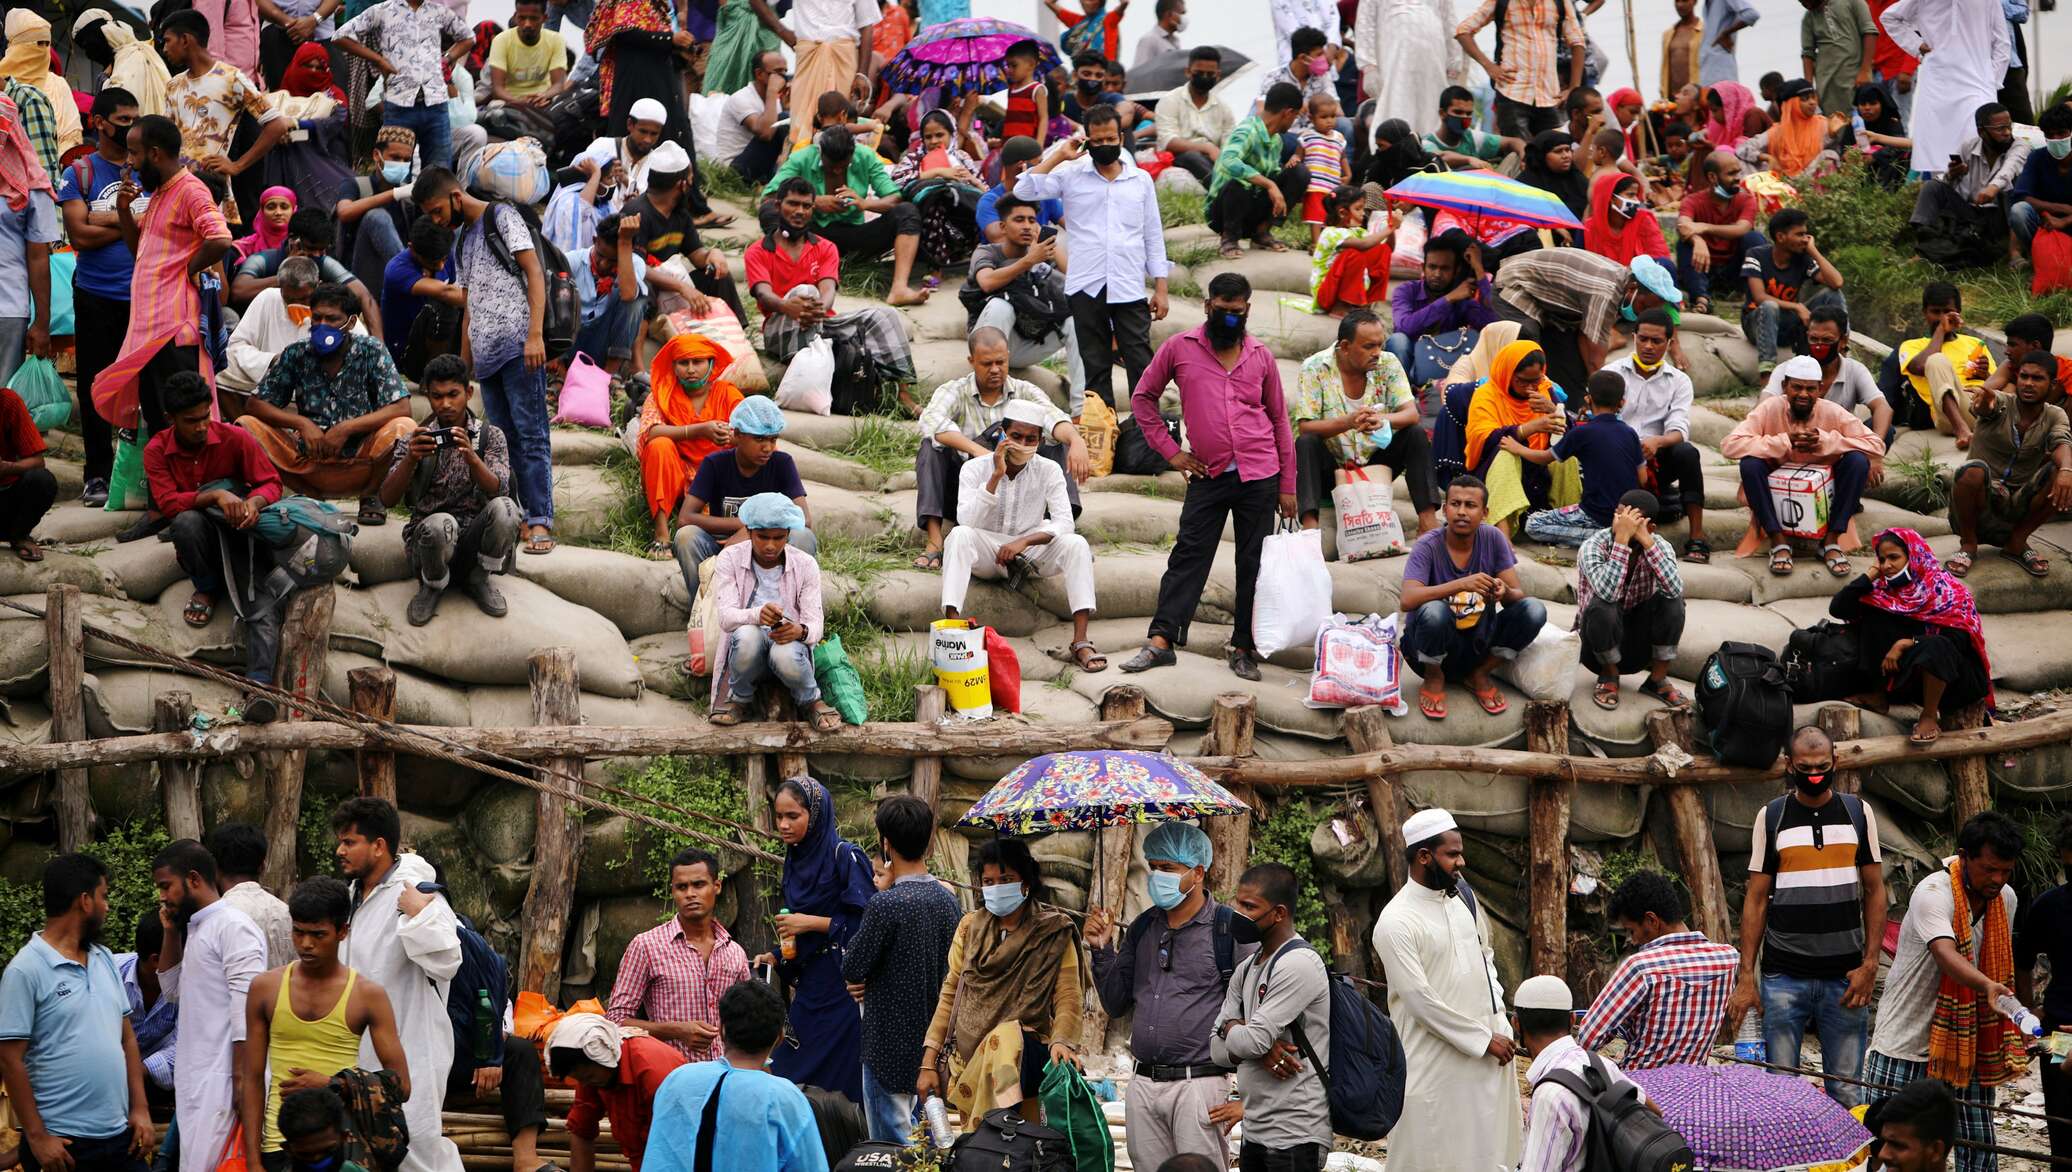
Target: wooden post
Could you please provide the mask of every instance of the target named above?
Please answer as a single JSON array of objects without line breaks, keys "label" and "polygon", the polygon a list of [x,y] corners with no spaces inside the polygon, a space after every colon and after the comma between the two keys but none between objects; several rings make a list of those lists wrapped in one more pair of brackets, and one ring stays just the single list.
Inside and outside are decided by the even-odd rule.
[{"label": "wooden post", "polygon": [[[1821,707],[1816,716],[1816,723],[1837,744],[1857,740],[1861,734],[1860,710],[1848,704],[1832,704]],[[1838,768],[1832,784],[1833,790],[1838,793],[1856,794],[1862,791],[1862,772],[1852,768]]]},{"label": "wooden post", "polygon": [[[943,766],[940,756],[915,757],[909,783],[909,792],[927,803],[932,812],[939,809]],[[932,724],[942,719],[947,711],[947,692],[933,683],[915,686],[916,712],[916,723]]]},{"label": "wooden post", "polygon": [[[1113,915],[1117,940],[1128,921],[1124,919],[1128,874],[1134,851],[1136,828],[1132,825],[1106,828],[1096,833],[1097,846],[1092,883],[1088,891],[1087,907],[1105,906]],[[1146,696],[1142,689],[1133,685],[1118,685],[1109,689],[1102,697],[1100,711],[1102,720],[1130,720],[1142,717],[1146,710]],[[1095,1052],[1106,1052],[1110,1021],[1098,998],[1090,998],[1084,1035]]]},{"label": "wooden post", "polygon": [[[336,597],[335,586],[327,583],[294,591],[284,603],[274,687],[302,698],[317,696],[324,677]],[[272,757],[267,774],[267,806],[264,819],[267,853],[259,882],[277,895],[285,897],[298,872],[298,829],[307,750],[285,750]],[[284,704],[276,718],[282,722],[301,719],[297,709]]]},{"label": "wooden post", "polygon": [[[798,710],[788,693],[775,688],[763,690],[762,707],[765,720],[783,723],[793,723],[806,719]],[[781,780],[809,774],[807,754],[801,752],[780,750],[776,754],[777,779]]]},{"label": "wooden post", "polygon": [[[1991,796],[1985,757],[1980,754],[1948,759],[1947,766],[1953,785],[1953,831],[1959,829],[1971,818],[1991,808]],[[1978,728],[1984,724],[1985,706],[1983,700],[1949,715],[1944,725],[1946,731]]]},{"label": "wooden post", "polygon": [[[742,879],[737,880],[737,917],[734,934],[750,957],[776,949],[772,918],[777,909],[757,869],[764,864],[752,862]],[[765,835],[774,833],[774,814],[770,804],[775,788],[771,776],[770,757],[762,752],[752,752],[743,757],[742,774],[749,823]],[[774,869],[766,876],[772,882],[776,881],[775,864],[768,864]]]},{"label": "wooden post", "polygon": [[[84,665],[81,593],[76,586],[61,584],[50,587],[46,597],[46,639],[50,654],[48,667],[52,741],[81,741],[86,739],[83,702]],[[61,769],[58,780],[57,805],[60,850],[69,852],[85,849],[91,842],[92,808],[86,768]]]},{"label": "wooden post", "polygon": [[[1530,973],[1567,976],[1566,903],[1569,879],[1567,848],[1573,780],[1558,776],[1541,776],[1530,780],[1528,816]],[[1566,756],[1569,745],[1569,710],[1566,703],[1530,702],[1525,723],[1529,750]]]},{"label": "wooden post", "polygon": [[[1216,695],[1201,742],[1203,755],[1242,757],[1252,754],[1257,703],[1250,693],[1235,692]],[[1251,814],[1206,819],[1204,827],[1212,842],[1213,858],[1208,881],[1212,896],[1222,898],[1234,889],[1237,876],[1245,869],[1251,838]],[[1229,787],[1236,797],[1256,810],[1258,802],[1250,785],[1236,784]]]},{"label": "wooden post", "polygon": [[[1379,833],[1378,846],[1386,855],[1391,892],[1400,891],[1407,881],[1407,862],[1401,826],[1405,816],[1400,791],[1393,776],[1375,772],[1367,781],[1369,805]],[[1343,720],[1347,740],[1355,753],[1381,752],[1394,746],[1386,724],[1387,716],[1382,707],[1369,705],[1346,710]]]},{"label": "wooden post", "polygon": [[[397,682],[394,672],[387,667],[354,668],[347,673],[350,706],[354,712],[370,720],[390,723],[395,719]],[[395,753],[386,749],[366,748],[357,752],[358,790],[359,795],[380,798],[394,805],[397,800]]]},{"label": "wooden post", "polygon": [[[555,792],[540,791],[536,797],[537,823],[533,869],[523,913],[523,935],[518,988],[540,992],[551,1002],[558,996],[563,946],[570,922],[582,834],[581,816],[565,795],[577,792],[584,760],[580,756],[547,759],[541,763],[540,776]],[[533,720],[539,726],[572,726],[580,723],[579,676],[575,651],[568,646],[536,651],[529,660]]]},{"label": "wooden post", "polygon": [[[199,786],[199,763],[167,757],[158,763],[167,829],[172,839],[199,839],[203,833]],[[193,706],[190,694],[182,689],[160,693],[154,697],[153,726],[157,732],[174,732],[185,730],[191,721]]]},{"label": "wooden post", "polygon": [[[1736,943],[1731,934],[1729,908],[1708,813],[1701,794],[1691,785],[1668,785],[1662,789],[1671,812],[1681,875],[1692,897],[1692,919],[1697,929],[1716,943]],[[1688,751],[1691,746],[1692,713],[1688,708],[1658,710],[1647,715],[1647,730],[1657,748],[1672,744]]]}]

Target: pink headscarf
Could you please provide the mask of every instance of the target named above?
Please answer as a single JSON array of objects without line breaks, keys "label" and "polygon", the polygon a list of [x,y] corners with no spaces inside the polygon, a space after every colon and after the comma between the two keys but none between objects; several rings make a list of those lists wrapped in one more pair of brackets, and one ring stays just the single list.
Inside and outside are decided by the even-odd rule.
[{"label": "pink headscarf", "polygon": [[12,211],[20,211],[28,207],[30,194],[38,190],[53,192],[52,183],[22,125],[18,108],[11,99],[0,95],[0,195]]},{"label": "pink headscarf", "polygon": [[1990,665],[1982,627],[1972,595],[1963,583],[1945,571],[1922,537],[1913,529],[1895,528],[1881,532],[1874,538],[1873,546],[1890,538],[1905,546],[1912,575],[1905,586],[1894,590],[1885,577],[1874,578],[1865,602],[1885,612],[1964,633],[1976,651],[1988,680],[1987,705],[1994,704]]},{"label": "pink headscarf", "polygon": [[300,205],[294,190],[284,186],[273,186],[263,191],[258,202],[260,211],[253,219],[254,232],[235,241],[234,246],[242,257],[248,258],[260,252],[283,247],[288,235],[288,228],[285,223],[276,229],[268,222],[263,211],[264,205],[273,198],[280,197],[288,200],[292,212]]},{"label": "pink headscarf", "polygon": [[1740,144],[1747,136],[1745,129],[1746,114],[1758,104],[1755,95],[1740,82],[1727,81],[1715,84],[1710,90],[1721,98],[1722,117],[1707,121],[1706,138],[1714,149],[1731,150]]}]

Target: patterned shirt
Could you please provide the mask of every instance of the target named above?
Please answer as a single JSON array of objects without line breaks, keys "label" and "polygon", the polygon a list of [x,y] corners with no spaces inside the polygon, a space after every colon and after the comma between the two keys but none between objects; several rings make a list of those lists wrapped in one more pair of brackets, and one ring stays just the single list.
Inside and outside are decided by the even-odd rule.
[{"label": "patterned shirt", "polygon": [[1576,330],[1594,341],[1608,344],[1627,290],[1629,273],[1628,266],[1582,248],[1542,249],[1508,259],[1498,271],[1494,284],[1499,297],[1543,325]]},{"label": "patterned shirt", "polygon": [[48,97],[39,89],[12,78],[6,78],[4,84],[5,97],[13,102],[20,122],[46,171],[51,175],[54,189],[60,179],[61,154],[54,110]]},{"label": "patterned shirt", "polygon": [[1623,1061],[1628,1069],[1644,1069],[1675,1063],[1702,1063],[1724,1015],[1726,1002],[1732,990],[1739,957],[1736,947],[1707,940],[1701,933],[1690,931],[1662,935],[1622,961],[1588,1010],[1578,1039],[1585,1049],[1597,1049],[1616,1036],[1628,1042]]},{"label": "patterned shirt", "polygon": [[929,874],[903,877],[870,898],[857,929],[842,952],[843,979],[865,985],[862,1055],[877,1084],[889,1087],[911,1087],[918,1071],[922,1045],[948,969],[948,955],[962,915],[957,899]]},{"label": "patterned shirt", "polygon": [[1319,132],[1312,127],[1301,139],[1303,160],[1309,171],[1310,179],[1307,192],[1330,195],[1344,182],[1347,170],[1345,139],[1336,132]]},{"label": "patterned shirt", "polygon": [[[465,423],[474,449],[498,482],[494,493],[484,493],[476,483],[465,459],[455,448],[440,448],[433,456],[419,462],[417,472],[405,490],[403,501],[412,510],[412,520],[402,529],[405,546],[409,548],[420,520],[439,512],[453,516],[464,529],[495,497],[511,495],[511,476],[507,442],[501,429],[468,413]],[[405,457],[409,440],[405,437],[397,440],[389,456],[391,464]]]},{"label": "patterned shirt", "polygon": [[[1497,61],[1515,71],[1512,82],[1496,84],[1497,93],[1525,106],[1549,108],[1559,105],[1565,82],[1557,61],[1556,11],[1560,14],[1559,40],[1571,45],[1573,54],[1581,55],[1587,40],[1577,16],[1577,0],[1509,0],[1499,36],[1501,43]],[[1497,0],[1485,0],[1455,28],[1456,36],[1472,36],[1494,21]]]},{"label": "patterned shirt", "polygon": [[306,340],[292,343],[280,354],[253,393],[257,398],[283,410],[293,410],[325,429],[364,416],[408,397],[408,393],[385,346],[368,335],[350,334],[343,363],[335,377],[323,369],[322,362]]},{"label": "patterned shirt", "polygon": [[[752,978],[746,955],[722,925],[712,924],[714,942],[708,958],[687,941],[680,920],[672,919],[635,937],[624,952],[604,1016],[618,1024],[630,1019],[664,1022],[702,1022],[717,1027],[719,997],[735,983]],[[722,1056],[717,1035],[705,1048],[695,1048],[686,1043],[671,1043],[691,1061],[701,1062]]]},{"label": "patterned shirt", "polygon": [[953,430],[974,441],[1003,419],[1007,405],[1016,399],[1038,404],[1046,413],[1045,433],[1048,438],[1067,417],[1036,385],[1010,376],[1000,397],[990,405],[979,397],[975,374],[968,374],[937,387],[918,419],[920,435],[930,437]]},{"label": "patterned shirt", "polygon": [[1313,130],[1313,125],[1308,114],[1309,99],[1320,94],[1336,94],[1338,73],[1334,68],[1320,75],[1311,73],[1306,67],[1298,76],[1290,64],[1284,64],[1266,75],[1261,84],[1260,92],[1262,96],[1279,84],[1292,84],[1302,91],[1303,103],[1289,131],[1299,136]]},{"label": "patterned shirt", "polygon": [[[530,327],[531,313],[527,284],[518,254],[533,247],[530,232],[517,209],[497,203],[460,235],[455,283],[466,291],[473,367],[478,376],[488,376],[519,357]],[[514,273],[498,261],[486,240],[493,219],[519,272]],[[399,1],[385,0],[385,6]]]},{"label": "patterned shirt", "polygon": [[1208,195],[1212,201],[1229,182],[1248,182],[1260,175],[1274,176],[1281,170],[1282,144],[1280,137],[1270,132],[1259,117],[1254,116],[1242,120],[1223,143],[1210,179]]},{"label": "patterned shirt", "polygon": [[228,157],[238,115],[247,113],[262,126],[280,116],[265,96],[240,70],[225,61],[215,61],[207,72],[198,77],[185,70],[172,76],[168,88],[169,112],[181,130],[183,157],[196,162],[212,157]]},{"label": "patterned shirt", "polygon": [[1656,597],[1679,598],[1684,594],[1675,551],[1667,539],[1656,533],[1646,554],[1636,560],[1628,543],[1613,543],[1610,527],[1589,536],[1578,550],[1576,626],[1579,630],[1583,613],[1597,598],[1609,601],[1626,611]]},{"label": "patterned shirt", "polygon": [[351,19],[337,34],[364,43],[373,36],[396,72],[384,80],[384,103],[399,106],[443,106],[448,99],[442,56],[442,36],[461,41],[473,36],[459,12],[439,0],[386,0]]},{"label": "patterned shirt", "polygon": [[[1289,406],[1293,425],[1347,415],[1362,407],[1375,407],[1389,414],[1415,403],[1413,391],[1398,358],[1384,351],[1376,368],[1367,373],[1365,392],[1356,403],[1347,397],[1336,359],[1335,345],[1306,358],[1300,367],[1294,399]],[[1324,440],[1335,461],[1363,465],[1389,445],[1393,436],[1391,425],[1385,424],[1370,434],[1352,428]]]}]

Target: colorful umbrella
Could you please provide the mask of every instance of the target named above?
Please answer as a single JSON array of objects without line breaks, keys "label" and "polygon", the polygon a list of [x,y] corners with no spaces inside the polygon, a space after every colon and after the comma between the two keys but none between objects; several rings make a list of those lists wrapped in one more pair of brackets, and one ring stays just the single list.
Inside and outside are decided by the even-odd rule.
[{"label": "colorful umbrella", "polygon": [[939,88],[946,98],[972,92],[993,92],[1007,87],[1003,56],[1008,48],[1021,40],[1036,41],[1040,55],[1035,76],[1041,78],[1061,63],[1056,50],[1032,30],[1014,22],[990,18],[964,18],[933,25],[919,33],[889,61],[879,76],[892,92],[915,94]]},{"label": "colorful umbrella", "polygon": [[1025,835],[1246,813],[1248,808],[1226,789],[1183,761],[1159,753],[1115,750],[1058,753],[1035,757],[1010,773],[985,794],[960,821],[960,825],[990,827],[1002,834]]},{"label": "colorful umbrella", "polygon": [[1387,199],[1478,217],[1486,216],[1542,228],[1582,228],[1582,224],[1555,195],[1485,170],[1413,174],[1386,192]]},{"label": "colorful umbrella", "polygon": [[1811,1081],[1745,1066],[1678,1064],[1624,1072],[1662,1109],[1663,1120],[1685,1138],[1700,1166],[1717,1172],[1802,1169],[1853,1163],[1870,1141],[1870,1134],[1847,1109],[1832,1101]]}]

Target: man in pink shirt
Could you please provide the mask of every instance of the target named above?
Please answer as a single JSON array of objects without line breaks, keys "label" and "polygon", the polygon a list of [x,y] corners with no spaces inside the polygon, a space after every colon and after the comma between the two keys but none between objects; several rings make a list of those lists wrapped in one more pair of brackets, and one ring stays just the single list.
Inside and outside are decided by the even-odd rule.
[{"label": "man in pink shirt", "polygon": [[1822,559],[1833,576],[1845,579],[1854,573],[1838,542],[1860,505],[1864,488],[1882,479],[1885,447],[1878,435],[1848,409],[1822,398],[1822,368],[1817,360],[1801,354],[1778,369],[1784,393],[1764,399],[1721,443],[1722,455],[1739,462],[1742,487],[1757,531],[1770,543],[1770,572],[1785,577],[1793,571],[1792,551],[1784,535],[1768,484],[1769,473],[1783,465],[1831,465],[1833,483],[1827,523],[1819,536]]},{"label": "man in pink shirt", "polygon": [[[1296,465],[1292,430],[1277,366],[1269,349],[1245,333],[1252,288],[1243,276],[1228,272],[1215,278],[1208,288],[1206,324],[1167,340],[1132,391],[1132,414],[1149,445],[1189,478],[1179,526],[1144,647],[1120,669],[1133,673],[1176,663],[1175,644],[1185,644],[1187,627],[1200,602],[1227,518],[1235,523],[1237,583],[1234,625],[1227,660],[1233,674],[1250,682],[1261,679],[1253,648],[1252,611],[1263,542],[1276,516],[1291,519],[1297,514]],[[1159,414],[1159,400],[1169,382],[1178,386],[1189,449],[1179,448]]]}]

